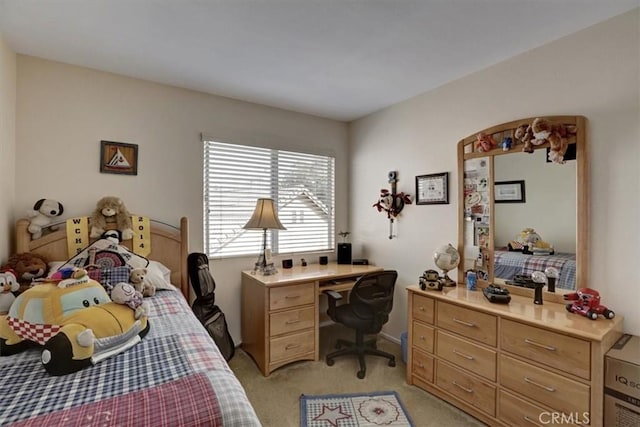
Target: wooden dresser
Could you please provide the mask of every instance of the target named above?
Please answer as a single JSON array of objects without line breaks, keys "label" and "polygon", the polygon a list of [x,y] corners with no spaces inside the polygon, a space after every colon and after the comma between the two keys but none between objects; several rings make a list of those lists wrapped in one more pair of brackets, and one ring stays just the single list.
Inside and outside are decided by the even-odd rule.
[{"label": "wooden dresser", "polygon": [[531,298],[513,295],[510,304],[492,304],[486,300],[481,291],[468,291],[463,287],[446,288],[442,291],[423,291],[417,286],[408,287],[408,346],[407,381],[445,400],[489,425],[505,426],[586,425],[603,426],[603,386],[605,354],[622,334],[622,318],[590,320],[579,315],[567,312],[563,304],[547,302],[542,305],[534,305]]}]

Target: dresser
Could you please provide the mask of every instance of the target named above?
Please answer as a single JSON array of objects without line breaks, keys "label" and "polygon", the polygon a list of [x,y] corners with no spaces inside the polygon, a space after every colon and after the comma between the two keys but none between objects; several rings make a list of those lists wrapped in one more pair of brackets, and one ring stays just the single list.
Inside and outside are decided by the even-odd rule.
[{"label": "dresser", "polygon": [[241,321],[242,349],[252,357],[265,377],[279,367],[295,361],[319,359],[319,332],[320,316],[319,312],[320,296],[325,290],[333,290],[339,292],[348,292],[360,276],[375,271],[382,271],[381,267],[366,265],[354,265],[330,263],[326,265],[312,264],[304,267],[298,266],[288,269],[280,269],[277,274],[266,276],[250,271],[242,271],[241,302]]},{"label": "dresser", "polygon": [[504,426],[587,425],[602,426],[603,420],[604,355],[622,334],[622,318],[590,320],[579,315],[567,312],[563,304],[547,302],[536,306],[530,298],[513,294],[510,304],[494,304],[487,301],[481,291],[469,291],[460,286],[445,289],[441,291],[423,291],[416,285],[408,288],[408,332],[407,383],[421,388],[443,399],[489,425]]}]

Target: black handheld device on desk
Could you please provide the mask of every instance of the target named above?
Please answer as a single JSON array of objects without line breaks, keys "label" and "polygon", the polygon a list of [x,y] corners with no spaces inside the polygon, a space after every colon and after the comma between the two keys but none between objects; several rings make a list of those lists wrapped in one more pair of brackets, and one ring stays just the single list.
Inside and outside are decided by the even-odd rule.
[{"label": "black handheld device on desk", "polygon": [[490,285],[482,289],[483,293],[486,298],[492,303],[500,303],[507,304],[511,301],[511,297],[508,290],[504,288],[494,285]]}]

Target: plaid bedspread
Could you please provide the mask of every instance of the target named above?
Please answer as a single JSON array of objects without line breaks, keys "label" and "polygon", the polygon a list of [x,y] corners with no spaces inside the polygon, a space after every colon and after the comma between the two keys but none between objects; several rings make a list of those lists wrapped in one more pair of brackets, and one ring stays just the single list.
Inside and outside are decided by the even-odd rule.
[{"label": "plaid bedspread", "polygon": [[533,255],[512,251],[500,251],[496,250],[494,254],[494,276],[507,280],[511,280],[517,274],[524,274],[529,275],[536,271],[543,271],[548,267],[554,267],[561,273],[555,288],[576,290],[576,259],[575,254],[567,253],[557,253],[553,255]]},{"label": "plaid bedspread", "polygon": [[3,403],[0,407],[0,425],[29,426],[55,425],[62,426],[116,425],[121,426],[261,426],[243,389],[212,340],[196,318],[185,300],[177,291],[159,291],[154,297],[145,299],[152,305],[149,317],[150,332],[141,342],[125,352],[75,373],[59,377],[49,376],[40,363],[40,349],[34,348],[13,356],[0,357],[0,368],[3,378],[0,382],[0,395]]}]

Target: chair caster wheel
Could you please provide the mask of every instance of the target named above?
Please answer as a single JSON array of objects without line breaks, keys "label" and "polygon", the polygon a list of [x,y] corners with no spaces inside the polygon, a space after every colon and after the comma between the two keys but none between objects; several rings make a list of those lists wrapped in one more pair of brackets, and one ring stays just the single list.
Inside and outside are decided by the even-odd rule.
[{"label": "chair caster wheel", "polygon": [[388,366],[392,367],[395,367],[396,365],[395,359],[391,359],[390,361],[389,359]]},{"label": "chair caster wheel", "polygon": [[326,360],[326,364],[329,366],[333,366],[334,364],[334,360],[332,359],[327,358]]},{"label": "chair caster wheel", "polygon": [[364,379],[366,372],[365,370],[362,370],[357,372],[357,377],[360,379]]}]

